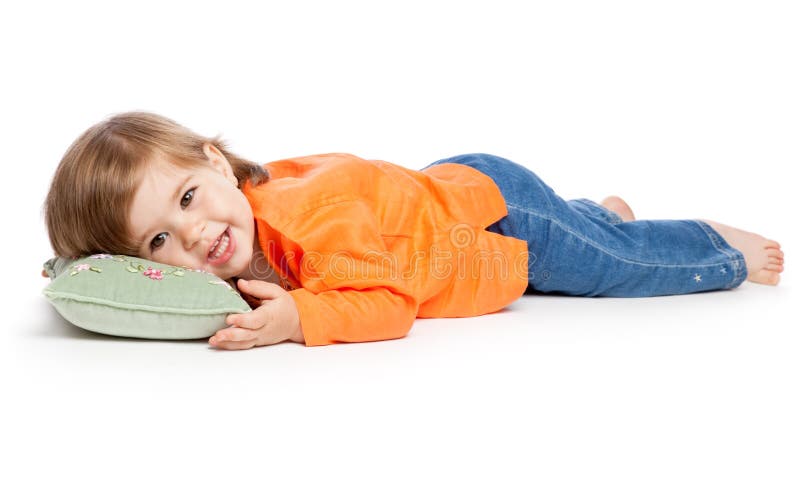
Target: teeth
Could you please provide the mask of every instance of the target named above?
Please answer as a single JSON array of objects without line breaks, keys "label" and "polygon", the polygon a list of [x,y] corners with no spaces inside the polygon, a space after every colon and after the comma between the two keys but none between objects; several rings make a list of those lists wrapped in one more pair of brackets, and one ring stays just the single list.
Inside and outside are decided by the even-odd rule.
[{"label": "teeth", "polygon": [[226,250],[229,243],[229,239],[227,235],[225,235],[222,239],[222,241],[220,245],[217,249],[214,255],[214,258],[219,258]]},{"label": "teeth", "polygon": [[[219,258],[224,251],[226,250],[229,243],[229,239],[228,235],[226,231],[221,238],[217,239],[212,247],[212,252],[209,253],[209,256],[213,256],[213,258]],[[221,241],[222,245],[218,247]]]}]

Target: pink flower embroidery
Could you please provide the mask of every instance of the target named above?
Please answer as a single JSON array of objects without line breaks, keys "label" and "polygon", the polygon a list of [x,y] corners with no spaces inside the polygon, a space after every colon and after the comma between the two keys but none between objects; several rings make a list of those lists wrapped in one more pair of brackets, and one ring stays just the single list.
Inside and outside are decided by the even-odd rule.
[{"label": "pink flower embroidery", "polygon": [[75,266],[75,270],[78,271],[80,271],[89,270],[90,266],[89,264],[79,264]]},{"label": "pink flower embroidery", "polygon": [[157,269],[153,269],[152,267],[148,266],[147,270],[144,271],[143,274],[151,279],[156,280],[162,280],[163,278],[163,273],[161,270]]}]

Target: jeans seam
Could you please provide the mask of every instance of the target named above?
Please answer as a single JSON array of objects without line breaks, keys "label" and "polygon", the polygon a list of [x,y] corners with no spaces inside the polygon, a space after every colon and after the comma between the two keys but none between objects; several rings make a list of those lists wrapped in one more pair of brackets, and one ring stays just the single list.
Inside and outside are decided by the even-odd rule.
[{"label": "jeans seam", "polygon": [[[688,268],[707,267],[732,264],[730,260],[724,262],[705,264],[681,265],[671,264],[649,263],[635,261],[619,256],[595,242],[585,238],[574,231],[570,228],[563,224],[560,220],[531,211],[525,208],[520,207],[507,203],[507,206],[531,215],[548,220],[554,223],[570,234],[582,241],[589,244],[606,254],[616,259],[630,264],[653,267],[684,268]],[[734,269],[738,269],[738,262],[734,260]],[[738,273],[734,277],[738,277]]]},{"label": "jeans seam", "polygon": [[620,215],[613,211],[606,208],[600,204],[587,198],[579,198],[578,201],[582,201],[587,204],[602,210],[610,223],[614,225],[625,222]]}]

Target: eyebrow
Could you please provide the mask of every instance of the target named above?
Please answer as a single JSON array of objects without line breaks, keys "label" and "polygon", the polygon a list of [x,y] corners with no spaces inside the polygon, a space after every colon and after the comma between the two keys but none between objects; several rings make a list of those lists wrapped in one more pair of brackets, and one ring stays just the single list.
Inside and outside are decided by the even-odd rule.
[{"label": "eyebrow", "polygon": [[[189,181],[193,176],[193,174],[189,174],[177,187],[172,196],[171,200],[174,200],[181,196],[182,189],[186,186]],[[147,237],[150,233],[150,231],[146,231],[139,239],[139,241],[143,246]]]}]

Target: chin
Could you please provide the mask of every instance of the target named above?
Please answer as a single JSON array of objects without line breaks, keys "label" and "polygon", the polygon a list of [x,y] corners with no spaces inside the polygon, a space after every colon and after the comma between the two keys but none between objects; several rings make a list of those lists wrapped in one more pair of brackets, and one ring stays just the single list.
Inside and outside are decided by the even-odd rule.
[{"label": "chin", "polygon": [[[236,268],[234,273],[229,274],[225,273],[227,277],[232,278],[236,277],[237,278],[242,278],[244,273],[245,274],[248,270],[249,265],[249,261],[244,267],[240,268]],[[224,278],[222,279],[226,279],[228,278]]]}]

